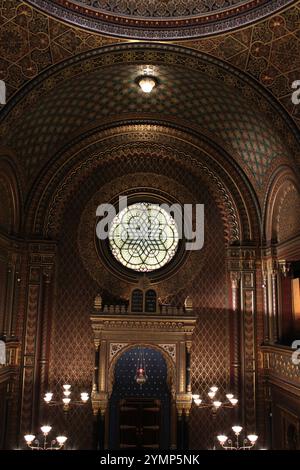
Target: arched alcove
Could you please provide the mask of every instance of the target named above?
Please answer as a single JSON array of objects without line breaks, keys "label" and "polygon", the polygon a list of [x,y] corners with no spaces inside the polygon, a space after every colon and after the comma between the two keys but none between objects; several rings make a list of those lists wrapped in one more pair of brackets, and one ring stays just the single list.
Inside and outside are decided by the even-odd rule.
[{"label": "arched alcove", "polygon": [[[119,354],[114,366],[114,379],[112,392],[110,397],[109,408],[110,441],[109,448],[115,449],[120,447],[120,439],[123,444],[128,443],[128,448],[132,445],[136,445],[137,439],[136,433],[143,432],[144,436],[140,440],[139,446],[143,443],[151,448],[151,445],[159,445],[160,448],[167,449],[170,447],[170,436],[171,394],[170,385],[168,377],[168,366],[162,353],[158,348],[154,349],[150,346],[145,346],[141,345],[132,347]],[[136,382],[135,377],[141,353],[143,355],[146,373],[148,378],[145,384],[141,386]],[[126,421],[128,426],[127,431],[127,441],[122,434],[122,429],[120,429],[122,417],[120,415],[122,407],[122,402],[124,406],[131,406],[130,415],[130,420]],[[143,403],[156,403],[157,410],[155,411],[160,415],[149,417],[143,416]],[[159,426],[159,430],[151,434],[150,426]],[[127,425],[123,422],[123,427]],[[123,419],[126,420],[126,415]]]}]

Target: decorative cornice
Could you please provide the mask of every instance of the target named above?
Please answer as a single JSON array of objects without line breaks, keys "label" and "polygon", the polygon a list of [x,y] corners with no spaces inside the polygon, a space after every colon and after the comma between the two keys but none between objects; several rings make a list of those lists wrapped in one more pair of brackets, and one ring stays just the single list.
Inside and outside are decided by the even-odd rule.
[{"label": "decorative cornice", "polygon": [[130,332],[140,330],[149,332],[158,330],[163,331],[192,333],[196,324],[197,318],[196,316],[172,317],[169,316],[165,317],[161,315],[135,315],[131,314],[113,315],[115,316],[102,314],[103,315],[91,315],[92,328],[96,337],[104,330],[106,334],[111,330],[121,330],[123,331],[130,330]]},{"label": "decorative cornice", "polygon": [[[216,2],[207,2],[207,8],[202,11],[197,10],[200,2],[181,2],[177,0],[170,2],[172,9],[166,7],[166,2],[158,1],[152,4],[159,7],[150,9],[151,2],[144,2],[137,0],[131,3],[127,10],[114,1],[115,9],[110,2],[91,2],[87,0],[28,0],[29,3],[49,14],[62,20],[89,30],[113,36],[138,39],[166,40],[185,39],[196,37],[203,37],[226,32],[253,23],[278,11],[295,2],[290,0],[256,0],[232,2],[228,1],[225,8]],[[123,1],[122,5],[127,4]]]}]

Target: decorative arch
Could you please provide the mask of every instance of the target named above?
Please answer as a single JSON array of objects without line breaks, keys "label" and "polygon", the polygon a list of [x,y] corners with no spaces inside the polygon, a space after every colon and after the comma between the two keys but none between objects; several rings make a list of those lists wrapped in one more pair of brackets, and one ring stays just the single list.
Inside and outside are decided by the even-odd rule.
[{"label": "decorative arch", "polygon": [[8,234],[12,233],[17,234],[20,228],[22,219],[21,211],[22,203],[21,191],[17,169],[12,159],[6,155],[0,155],[0,202],[1,200],[0,209],[0,227]]},{"label": "decorative arch", "polygon": [[[272,242],[275,243],[286,240],[300,233],[300,210],[298,218],[295,209],[300,208],[300,186],[299,181],[292,168],[285,166],[281,166],[275,173],[271,179],[267,193],[265,202],[264,221],[265,238],[268,243]],[[289,224],[285,224],[284,233],[280,222],[283,215],[283,211],[287,222],[289,218],[289,213],[292,217],[293,221],[293,227]],[[294,194],[297,200],[294,205],[286,203],[289,195]]]},{"label": "decorative arch", "polygon": [[233,243],[243,240],[260,239],[258,202],[251,186],[246,177],[232,160],[211,142],[199,136],[195,136],[184,131],[152,123],[146,124],[141,123],[100,130],[95,134],[88,135],[58,155],[56,160],[51,165],[46,167],[28,199],[26,212],[27,232],[55,238],[59,232],[60,220],[72,186],[72,191],[82,183],[82,178],[106,163],[131,156],[135,158],[138,152],[148,155],[158,155],[165,160],[171,158],[191,172],[206,180],[221,212],[226,229],[228,242]]},{"label": "decorative arch", "polygon": [[169,353],[164,348],[159,345],[151,343],[145,342],[136,342],[129,345],[124,345],[114,356],[111,361],[109,365],[108,378],[108,390],[109,396],[111,395],[113,388],[115,369],[116,364],[119,358],[126,352],[132,349],[139,347],[150,348],[155,350],[159,352],[163,357],[166,363],[168,376],[167,377],[169,387],[170,389],[171,395],[175,400],[176,390],[176,363],[171,357]]}]

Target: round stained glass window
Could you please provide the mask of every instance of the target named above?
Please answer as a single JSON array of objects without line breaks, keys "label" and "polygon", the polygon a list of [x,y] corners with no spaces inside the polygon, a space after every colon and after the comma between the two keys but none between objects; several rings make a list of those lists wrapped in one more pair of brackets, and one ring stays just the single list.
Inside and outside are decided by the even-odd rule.
[{"label": "round stained glass window", "polygon": [[110,227],[109,234],[109,242],[111,250],[114,256],[121,264],[130,269],[141,272],[148,272],[156,270],[167,264],[174,256],[178,248],[179,238],[177,225],[174,219],[166,210],[155,204],[143,202],[134,204],[122,210],[114,219]]}]

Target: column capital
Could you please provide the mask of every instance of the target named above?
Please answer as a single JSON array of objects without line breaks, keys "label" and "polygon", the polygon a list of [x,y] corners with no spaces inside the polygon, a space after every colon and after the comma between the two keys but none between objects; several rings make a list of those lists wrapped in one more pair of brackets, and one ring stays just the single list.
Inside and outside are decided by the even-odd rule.
[{"label": "column capital", "polygon": [[107,393],[99,392],[95,392],[93,391],[91,396],[92,406],[94,416],[97,416],[100,412],[100,414],[104,415],[106,411],[108,402],[108,395]]},{"label": "column capital", "polygon": [[187,393],[183,394],[177,394],[176,397],[176,407],[178,415],[181,416],[184,410],[185,414],[189,414],[190,408],[191,410],[192,401],[192,397],[191,393]]},{"label": "column capital", "polygon": [[43,266],[43,274],[46,284],[50,284],[52,282],[53,276],[53,265],[54,264],[50,265]]},{"label": "column capital", "polygon": [[237,289],[239,285],[241,278],[241,272],[237,271],[231,271],[230,274],[231,285],[233,289]]}]

